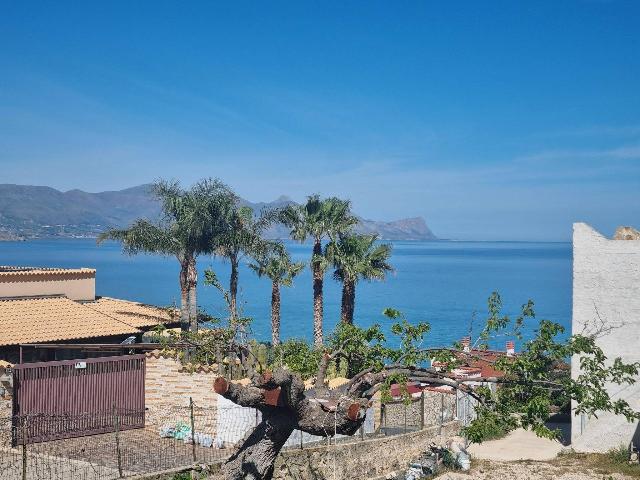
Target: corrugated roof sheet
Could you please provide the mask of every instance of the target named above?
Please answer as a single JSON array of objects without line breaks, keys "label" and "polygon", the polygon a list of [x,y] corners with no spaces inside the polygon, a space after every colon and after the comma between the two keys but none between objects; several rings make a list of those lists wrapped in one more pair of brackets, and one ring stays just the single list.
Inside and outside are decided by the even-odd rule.
[{"label": "corrugated roof sheet", "polygon": [[16,345],[22,343],[42,343],[140,333],[140,328],[153,326],[165,321],[169,318],[168,312],[164,318],[161,314],[162,310],[155,307],[149,307],[138,303],[112,299],[99,299],[95,302],[80,303],[61,296],[46,297],[11,299],[0,299],[0,345]]}]

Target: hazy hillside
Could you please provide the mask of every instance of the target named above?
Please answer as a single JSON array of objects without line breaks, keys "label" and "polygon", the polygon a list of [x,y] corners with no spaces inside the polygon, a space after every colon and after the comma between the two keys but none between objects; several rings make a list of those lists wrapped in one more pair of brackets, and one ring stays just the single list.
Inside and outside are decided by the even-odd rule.
[{"label": "hazy hillside", "polygon": [[[49,187],[0,184],[0,239],[30,238],[60,236],[95,236],[107,227],[127,225],[137,218],[144,217],[151,219],[157,218],[159,213],[159,205],[149,194],[149,185],[142,185],[118,191],[111,191],[96,193],[89,193],[78,190],[63,192]],[[361,219],[357,230],[370,233],[377,232],[382,238],[397,240],[431,240],[436,238],[430,230],[423,218],[419,217],[387,222]],[[287,197],[283,196],[271,202],[252,203],[241,199],[242,204],[250,206],[257,212],[265,208],[277,208],[293,202]],[[282,226],[276,226],[269,232],[272,237],[288,238],[288,231]]]}]

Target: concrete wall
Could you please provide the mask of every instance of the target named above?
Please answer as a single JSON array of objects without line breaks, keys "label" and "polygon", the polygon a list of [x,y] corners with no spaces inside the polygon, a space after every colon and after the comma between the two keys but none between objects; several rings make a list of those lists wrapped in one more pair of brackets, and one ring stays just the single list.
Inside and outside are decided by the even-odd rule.
[{"label": "concrete wall", "polygon": [[407,467],[408,462],[414,459],[427,449],[430,442],[440,443],[459,432],[459,425],[456,421],[443,424],[442,435],[438,436],[438,427],[434,426],[420,431],[399,435],[369,439],[363,441],[301,449],[293,449],[284,451],[279,455],[275,465],[274,480],[300,480],[304,479],[329,480],[336,479],[365,480]]},{"label": "concrete wall", "polygon": [[91,301],[95,300],[95,270],[89,269],[80,269],[76,270],[62,270],[46,271],[38,270],[34,271],[14,272],[6,274],[0,274],[0,298],[13,297],[23,297],[57,295],[64,295],[69,299],[78,301],[82,300]]},{"label": "concrete wall", "polygon": [[[573,237],[573,313],[572,330],[574,334],[592,331],[602,322],[611,330],[596,341],[610,360],[620,356],[625,362],[640,362],[640,240],[609,240],[585,223],[575,223]],[[605,451],[623,444],[627,444],[634,438],[640,440],[640,429],[637,423],[631,425],[624,418],[608,414],[601,414],[598,418],[572,417],[572,447],[579,451]],[[608,391],[615,398],[625,398],[635,410],[640,410],[640,383],[630,386],[608,385]],[[579,374],[579,363],[573,358],[572,365],[572,374],[574,378]]]}]

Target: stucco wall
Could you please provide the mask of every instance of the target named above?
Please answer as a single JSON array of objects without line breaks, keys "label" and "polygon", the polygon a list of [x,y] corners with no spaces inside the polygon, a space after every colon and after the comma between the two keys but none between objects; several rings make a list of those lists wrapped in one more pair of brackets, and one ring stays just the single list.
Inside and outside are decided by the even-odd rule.
[{"label": "stucco wall", "polygon": [[[606,327],[613,327],[609,332],[599,337],[597,342],[609,359],[620,357],[627,362],[640,362],[640,240],[609,240],[585,223],[575,223],[573,236],[573,314],[572,329],[574,334],[583,333],[585,328],[593,330],[602,321]],[[637,424],[629,424],[624,418],[608,414],[601,414],[598,418],[572,417],[572,447],[579,451],[605,451],[623,444],[627,444],[634,438],[640,441],[640,429]],[[640,410],[640,383],[632,386],[609,385],[608,389],[613,398],[625,398],[635,410]],[[576,358],[572,360],[572,374],[575,378],[579,373],[579,365]]]},{"label": "stucco wall", "polygon": [[0,297],[22,297],[56,295],[64,295],[71,300],[82,301],[90,301],[95,300],[95,270],[86,270],[88,271],[32,274],[27,272],[16,275],[0,275]]}]

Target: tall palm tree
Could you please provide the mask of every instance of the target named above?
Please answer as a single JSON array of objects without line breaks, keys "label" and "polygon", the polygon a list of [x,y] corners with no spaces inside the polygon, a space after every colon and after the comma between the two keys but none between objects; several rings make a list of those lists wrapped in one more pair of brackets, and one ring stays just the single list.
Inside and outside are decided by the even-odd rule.
[{"label": "tall palm tree", "polygon": [[239,279],[239,266],[243,257],[256,255],[265,248],[266,244],[262,237],[264,232],[276,217],[275,211],[263,212],[261,216],[256,218],[252,209],[246,206],[235,207],[229,211],[224,224],[224,230],[221,234],[214,237],[211,247],[214,253],[229,260],[231,268],[228,293],[230,314],[232,322],[238,318],[237,298]]},{"label": "tall palm tree", "polygon": [[220,235],[224,230],[224,220],[234,205],[237,197],[226,185],[216,179],[204,179],[187,190],[182,189],[178,182],[161,180],[152,185],[151,192],[161,203],[161,219],[157,222],[152,222],[146,219],[139,219],[126,229],[110,229],[99,236],[98,244],[108,239],[121,242],[125,253],[133,255],[141,252],[152,253],[176,257],[180,263],[181,319],[183,329],[197,330],[197,276],[196,259],[199,255],[211,252],[212,239]]},{"label": "tall palm tree", "polygon": [[326,257],[335,266],[334,278],[343,284],[342,292],[341,321],[352,324],[354,315],[355,306],[356,286],[359,280],[363,279],[368,281],[385,279],[387,272],[393,271],[393,267],[389,263],[392,248],[390,244],[377,244],[377,235],[370,235],[351,234],[347,235],[341,235],[338,241],[331,242],[326,249]]},{"label": "tall palm tree", "polygon": [[289,287],[293,284],[293,279],[303,270],[305,266],[303,262],[292,262],[290,257],[283,244],[279,242],[269,247],[262,255],[258,255],[254,262],[249,264],[249,267],[254,270],[259,277],[265,276],[270,279],[272,283],[271,306],[272,345],[276,346],[280,344],[280,309],[281,305],[280,294],[280,286]]},{"label": "tall palm tree", "polygon": [[349,232],[357,222],[357,218],[350,212],[350,202],[334,197],[320,199],[319,195],[308,196],[307,202],[303,205],[291,205],[282,209],[281,221],[291,229],[290,235],[296,240],[303,242],[309,238],[313,239],[313,250],[310,265],[312,270],[313,286],[314,326],[314,342],[316,346],[321,346],[323,342],[323,283],[324,273],[328,264],[323,254],[322,241],[327,237],[331,240],[335,240],[339,234]]}]

